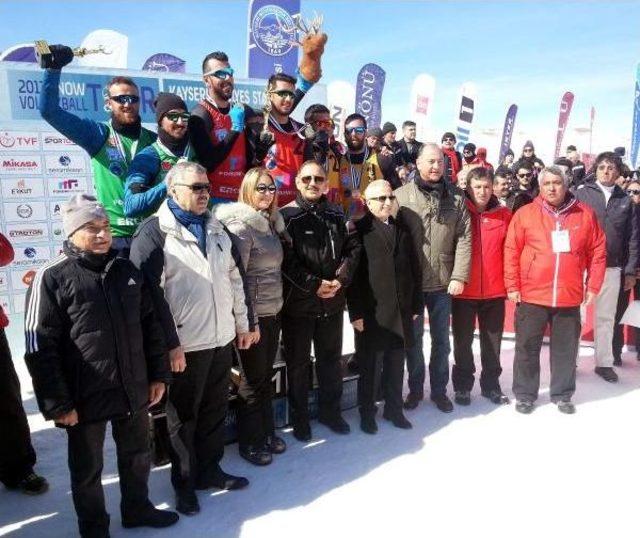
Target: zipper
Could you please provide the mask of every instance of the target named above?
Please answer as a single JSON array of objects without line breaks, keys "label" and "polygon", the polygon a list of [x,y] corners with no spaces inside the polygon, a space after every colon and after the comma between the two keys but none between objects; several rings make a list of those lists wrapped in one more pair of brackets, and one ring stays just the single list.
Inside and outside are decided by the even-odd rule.
[{"label": "zipper", "polygon": [[[560,259],[560,252],[556,252],[556,258],[555,263],[553,283],[552,300],[552,307],[556,308],[557,298],[557,290],[559,269]],[[560,231],[560,224],[559,220],[556,220],[556,231]]]},{"label": "zipper", "polygon": [[334,243],[333,235],[332,231],[330,227],[328,227],[330,241],[332,253],[333,260],[336,260],[335,244]]},{"label": "zipper", "polygon": [[483,212],[479,212],[479,219],[478,223],[479,225],[479,231],[478,236],[479,234],[480,254],[480,272],[481,270],[480,279],[480,294],[483,299],[484,297],[484,285],[483,287],[485,273],[484,268],[483,252],[482,233],[483,216]]}]

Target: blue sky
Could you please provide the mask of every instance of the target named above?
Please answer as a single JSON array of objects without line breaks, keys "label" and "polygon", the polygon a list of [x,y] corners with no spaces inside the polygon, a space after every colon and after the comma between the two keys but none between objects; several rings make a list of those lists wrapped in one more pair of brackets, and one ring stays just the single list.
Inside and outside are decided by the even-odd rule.
[{"label": "blue sky", "polygon": [[[435,131],[453,130],[459,85],[472,80],[479,88],[473,140],[492,149],[500,141],[486,132],[493,128],[500,134],[506,110],[512,102],[519,106],[513,145],[517,152],[526,138],[532,138],[543,157],[553,150],[559,102],[564,91],[572,90],[576,97],[564,145],[573,142],[587,150],[587,138],[573,129],[588,126],[590,106],[595,106],[594,151],[630,143],[634,74],[640,58],[640,2],[512,2],[324,1],[302,0],[302,14],[323,13],[329,40],[323,60],[323,83],[338,79],[354,82],[361,65],[375,61],[387,71],[382,118],[399,123],[407,116],[410,85],[416,75],[425,71],[437,79],[433,123]],[[170,52],[187,60],[188,72],[198,72],[202,57],[211,50],[225,49],[237,70],[246,72],[247,1],[136,1],[34,2],[0,1],[0,51],[16,43],[42,38],[75,45],[91,30],[105,27],[129,35],[129,68],[139,68],[147,57],[156,52]]]}]

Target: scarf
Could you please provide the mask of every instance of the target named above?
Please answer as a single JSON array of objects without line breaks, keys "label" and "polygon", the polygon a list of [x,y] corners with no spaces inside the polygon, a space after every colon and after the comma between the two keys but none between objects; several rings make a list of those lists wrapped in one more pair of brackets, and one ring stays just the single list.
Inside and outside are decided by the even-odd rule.
[{"label": "scarf", "polygon": [[448,157],[450,163],[451,173],[451,181],[455,183],[457,180],[457,176],[460,170],[461,164],[458,159],[457,153],[454,149],[450,149],[442,148],[444,155]]},{"label": "scarf", "polygon": [[186,147],[189,141],[189,138],[187,133],[181,138],[177,138],[171,135],[162,129],[162,127],[158,127],[158,138],[165,147],[171,151],[174,155],[179,156],[183,155]]},{"label": "scarf", "polygon": [[130,124],[120,124],[112,114],[111,120],[111,124],[114,130],[119,134],[128,138],[133,139],[138,139],[140,135],[141,129],[141,120],[139,116],[135,122]]},{"label": "scarf", "polygon": [[206,234],[205,229],[206,213],[201,215],[197,215],[182,209],[171,197],[167,199],[168,206],[174,216],[178,221],[182,225],[196,237],[199,247],[205,258],[207,257],[206,250]]}]

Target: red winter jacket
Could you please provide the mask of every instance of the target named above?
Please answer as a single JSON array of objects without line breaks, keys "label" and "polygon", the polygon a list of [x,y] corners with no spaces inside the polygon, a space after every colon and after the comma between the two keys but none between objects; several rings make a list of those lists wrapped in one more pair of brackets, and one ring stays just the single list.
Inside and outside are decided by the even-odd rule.
[{"label": "red winter jacket", "polygon": [[466,200],[471,218],[472,230],[472,246],[471,267],[469,281],[464,287],[463,293],[456,297],[463,299],[489,299],[506,297],[506,290],[504,284],[503,264],[505,239],[511,218],[511,212],[508,208],[501,206],[493,195],[486,210],[480,213],[474,203],[470,200]]},{"label": "red winter jacket", "polygon": [[[606,265],[606,248],[605,237],[592,210],[569,194],[569,198],[557,213],[539,196],[531,203],[521,208],[513,215],[505,244],[505,283],[507,292],[519,291],[523,302],[553,307],[576,307],[583,302],[585,285],[587,290],[597,294],[602,286]],[[569,230],[570,252],[553,253],[551,233],[555,230]],[[584,282],[585,270],[587,275]]]},{"label": "red winter jacket", "polygon": [[[14,257],[14,250],[11,244],[7,238],[0,233],[0,266],[5,266],[9,264],[13,261]],[[0,328],[4,328],[7,327],[9,322],[7,317],[2,308],[0,306]]]}]

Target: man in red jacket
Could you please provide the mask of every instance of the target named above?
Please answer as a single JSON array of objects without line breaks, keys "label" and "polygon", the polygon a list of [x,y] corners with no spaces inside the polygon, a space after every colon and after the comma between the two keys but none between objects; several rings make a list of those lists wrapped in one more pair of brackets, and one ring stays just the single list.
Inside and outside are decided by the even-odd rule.
[{"label": "man in red jacket", "polygon": [[455,364],[452,369],[452,380],[455,393],[455,402],[460,405],[469,405],[471,401],[470,393],[474,383],[475,368],[472,348],[476,319],[479,325],[482,372],[480,378],[481,394],[497,405],[509,403],[509,399],[502,392],[499,381],[502,370],[500,364],[500,350],[504,324],[506,291],[504,286],[503,263],[504,244],[512,212],[500,204],[493,192],[493,172],[484,168],[474,168],[467,174],[467,205],[471,217],[472,233],[472,250],[470,279],[462,293],[452,299],[452,319],[453,347]]},{"label": "man in red jacket", "polygon": [[562,170],[555,165],[542,169],[539,177],[540,195],[530,204],[520,209],[512,218],[505,246],[505,283],[509,299],[517,304],[515,320],[516,340],[513,379],[513,391],[517,399],[516,410],[526,414],[531,413],[538,395],[540,371],[540,352],[545,331],[548,325],[551,333],[550,350],[551,373],[550,398],[562,413],[575,413],[571,398],[575,390],[576,363],[581,329],[580,304],[589,305],[598,294],[603,282],[606,264],[605,236],[592,210],[577,200],[568,190],[568,181]]}]

